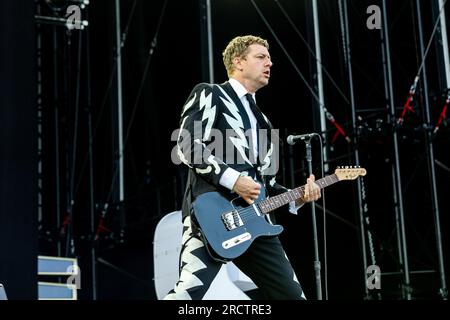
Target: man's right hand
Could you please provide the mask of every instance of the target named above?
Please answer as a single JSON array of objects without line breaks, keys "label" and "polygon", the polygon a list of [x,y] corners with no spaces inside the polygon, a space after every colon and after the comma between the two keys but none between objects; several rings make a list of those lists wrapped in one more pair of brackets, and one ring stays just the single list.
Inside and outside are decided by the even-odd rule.
[{"label": "man's right hand", "polygon": [[261,186],[257,183],[250,177],[246,176],[240,176],[235,183],[233,187],[233,191],[237,193],[240,196],[249,204],[253,204],[253,203],[258,197],[260,193]]}]

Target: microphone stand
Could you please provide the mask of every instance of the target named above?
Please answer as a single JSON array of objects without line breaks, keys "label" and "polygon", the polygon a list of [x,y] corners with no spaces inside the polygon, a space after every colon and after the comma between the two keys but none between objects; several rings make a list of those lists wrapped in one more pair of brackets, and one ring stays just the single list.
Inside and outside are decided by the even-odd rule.
[{"label": "microphone stand", "polygon": [[[319,258],[318,244],[317,229],[316,217],[315,212],[315,207],[314,203],[311,203],[312,215],[313,232],[314,252],[315,257],[314,264],[316,287],[317,299],[322,301],[322,295],[321,274],[321,264]],[[308,169],[309,177],[312,173],[312,163],[311,142],[310,144],[311,137],[307,137],[301,140],[305,141],[306,153],[306,158]]]}]

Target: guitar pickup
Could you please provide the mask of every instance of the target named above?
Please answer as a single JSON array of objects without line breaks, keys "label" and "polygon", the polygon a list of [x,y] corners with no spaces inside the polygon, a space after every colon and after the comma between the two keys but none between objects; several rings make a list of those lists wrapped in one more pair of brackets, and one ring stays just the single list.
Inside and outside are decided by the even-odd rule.
[{"label": "guitar pickup", "polygon": [[221,217],[223,224],[224,222],[225,228],[229,231],[235,229],[235,228],[243,226],[243,222],[238,212],[236,211],[230,211],[232,212],[223,213]]}]

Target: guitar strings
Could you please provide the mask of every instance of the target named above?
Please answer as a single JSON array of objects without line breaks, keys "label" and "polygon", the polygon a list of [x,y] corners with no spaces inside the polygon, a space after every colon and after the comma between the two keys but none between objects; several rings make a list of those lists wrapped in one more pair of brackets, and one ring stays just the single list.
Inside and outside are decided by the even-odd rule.
[{"label": "guitar strings", "polygon": [[[252,205],[257,205],[259,211],[265,215],[269,212],[274,210],[280,207],[285,204],[279,205],[277,201],[274,209],[271,205],[271,210],[266,213],[260,208],[259,204],[269,199],[273,199],[278,197],[282,197],[282,195],[278,195],[273,197],[262,200],[260,202],[251,204],[247,207],[237,211],[240,217],[243,222],[250,221],[252,218],[259,217],[259,213],[258,215]],[[329,176],[325,177],[316,181],[317,182],[322,182],[317,185],[322,188],[324,186],[323,182],[326,182],[325,186],[329,185],[326,180],[329,179],[332,184],[338,181],[332,181],[336,179],[333,174]],[[306,184],[289,191],[289,193],[294,193],[297,189],[303,196],[306,186]],[[301,196],[293,200],[292,200],[294,201],[302,197]]]},{"label": "guitar strings", "polygon": [[[258,210],[264,215],[284,205],[285,204],[279,205],[278,201],[275,201],[275,207],[269,205],[271,210],[265,213],[261,208],[260,204],[264,201],[271,199],[272,201],[278,197],[282,199],[282,195],[276,195],[276,196],[268,198],[252,204],[245,208],[238,210],[236,210],[242,222],[246,222],[256,217],[260,216],[254,209],[253,205],[256,205]],[[334,174],[325,177],[316,181],[316,182],[321,189],[340,180]],[[304,190],[305,192],[306,184],[296,188],[292,190],[288,191],[288,193],[294,194],[295,190],[300,191],[301,195],[304,195]],[[294,201],[302,197],[301,196],[293,200],[292,200]],[[332,181],[328,182],[327,183],[327,179]],[[283,199],[280,200],[283,201]]]},{"label": "guitar strings", "polygon": [[[237,211],[240,217],[243,222],[249,221],[253,218],[255,217],[259,217],[259,216],[255,211],[255,210],[252,205],[256,205],[259,211],[264,214],[264,215],[268,213],[264,213],[262,209],[260,208],[259,204],[269,199],[273,199],[277,197],[281,197],[281,195],[278,195],[273,197],[262,200],[247,207]],[[288,192],[294,193],[294,191],[299,189],[300,192],[301,190],[301,194],[304,194],[305,186],[301,186],[297,188],[290,191]],[[275,208],[270,207],[272,208],[269,212],[276,209],[282,206],[278,206],[278,202]],[[295,201],[297,199],[295,199],[291,201]]]}]

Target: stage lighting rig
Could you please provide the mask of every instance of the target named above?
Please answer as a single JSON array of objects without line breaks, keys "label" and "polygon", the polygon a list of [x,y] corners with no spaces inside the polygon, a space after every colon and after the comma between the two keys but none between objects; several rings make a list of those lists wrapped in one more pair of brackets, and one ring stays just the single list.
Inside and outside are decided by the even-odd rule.
[{"label": "stage lighting rig", "polygon": [[67,6],[68,4],[68,0],[43,0],[43,1],[52,11],[57,12],[64,10]]},{"label": "stage lighting rig", "polygon": [[39,23],[51,24],[59,26],[63,26],[70,30],[77,29],[81,30],[88,26],[88,21],[81,18],[81,10],[86,8],[87,5],[89,5],[89,0],[41,0],[41,2],[50,10],[49,15],[43,15],[39,14],[35,15],[36,22]]},{"label": "stage lighting rig", "polygon": [[51,10],[55,12],[59,12],[65,10],[69,5],[76,5],[83,9],[88,5],[89,5],[89,0],[42,0]]}]

